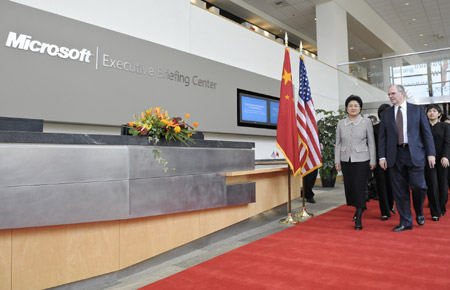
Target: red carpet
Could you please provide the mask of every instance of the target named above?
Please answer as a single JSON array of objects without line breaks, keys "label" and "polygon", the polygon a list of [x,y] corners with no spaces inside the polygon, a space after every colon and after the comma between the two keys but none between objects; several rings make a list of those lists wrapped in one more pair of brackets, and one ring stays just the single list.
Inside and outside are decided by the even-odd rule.
[{"label": "red carpet", "polygon": [[381,221],[377,201],[372,201],[367,204],[368,209],[363,215],[363,231],[355,231],[352,219],[354,210],[346,206],[342,206],[332,211],[222,255],[174,275],[141,288],[146,290],[155,289],[243,289],[247,290],[254,289],[376,289],[450,289],[450,218],[449,213],[438,222],[433,222],[430,217],[429,209],[425,208],[426,224],[420,228],[415,222],[412,231],[396,233],[391,230],[400,222],[397,214],[387,221]]}]

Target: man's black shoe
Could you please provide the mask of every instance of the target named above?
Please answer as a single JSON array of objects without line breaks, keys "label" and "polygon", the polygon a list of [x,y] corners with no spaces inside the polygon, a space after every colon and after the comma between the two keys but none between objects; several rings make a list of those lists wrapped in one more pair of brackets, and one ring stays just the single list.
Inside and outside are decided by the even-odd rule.
[{"label": "man's black shoe", "polygon": [[394,228],[393,231],[395,232],[399,232],[407,230],[412,230],[412,224],[411,226],[407,226],[400,224]]},{"label": "man's black shoe", "polygon": [[315,199],[312,197],[305,200],[309,203],[316,203]]},{"label": "man's black shoe", "polygon": [[423,226],[425,222],[425,218],[424,215],[420,215],[416,217],[416,222],[417,220],[418,225]]}]

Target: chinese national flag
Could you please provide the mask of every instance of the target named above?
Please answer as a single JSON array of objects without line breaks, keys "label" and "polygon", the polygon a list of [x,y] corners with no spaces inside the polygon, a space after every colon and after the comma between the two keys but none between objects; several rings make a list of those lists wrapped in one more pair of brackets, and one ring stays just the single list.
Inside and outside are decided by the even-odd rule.
[{"label": "chinese national flag", "polygon": [[289,48],[285,48],[285,53],[281,84],[280,97],[280,101],[278,117],[277,134],[277,145],[283,154],[292,171],[295,177],[300,172],[299,147],[299,132],[297,126],[296,120],[295,103],[294,99],[291,69],[290,63]]}]

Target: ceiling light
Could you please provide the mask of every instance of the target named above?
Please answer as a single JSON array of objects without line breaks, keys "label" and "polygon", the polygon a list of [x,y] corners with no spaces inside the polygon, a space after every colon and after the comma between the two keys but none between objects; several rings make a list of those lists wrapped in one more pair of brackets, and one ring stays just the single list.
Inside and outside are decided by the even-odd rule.
[{"label": "ceiling light", "polygon": [[279,8],[288,6],[289,4],[284,0],[279,0],[275,2],[274,1],[274,5]]},{"label": "ceiling light", "polygon": [[315,17],[314,20],[317,21],[317,17]]},{"label": "ceiling light", "polygon": [[416,18],[413,18],[412,21],[416,21]]},{"label": "ceiling light", "polygon": [[424,46],[427,46],[429,44],[425,43]]},{"label": "ceiling light", "polygon": [[419,34],[420,37],[423,37],[423,34]]},{"label": "ceiling light", "polygon": [[405,6],[409,6],[410,4],[411,3],[407,2],[406,1]]},{"label": "ceiling light", "polygon": [[361,58],[364,60],[367,58],[365,57]]},{"label": "ceiling light", "polygon": [[353,50],[354,48],[355,47],[350,47],[350,50]]}]

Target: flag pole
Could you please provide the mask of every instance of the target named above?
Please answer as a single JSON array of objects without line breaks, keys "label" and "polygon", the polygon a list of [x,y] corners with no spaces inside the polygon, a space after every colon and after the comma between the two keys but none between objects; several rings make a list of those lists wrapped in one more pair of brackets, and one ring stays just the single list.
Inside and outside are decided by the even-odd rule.
[{"label": "flag pole", "polygon": [[291,205],[291,176],[289,164],[287,168],[288,180],[288,216],[285,218],[280,220],[280,223],[285,223],[294,224],[298,223],[298,220],[293,218],[292,216]]},{"label": "flag pole", "polygon": [[[295,214],[295,217],[299,218],[308,219],[314,216],[313,215],[313,214],[308,213],[306,209],[306,204],[305,199],[306,199],[305,195],[304,184],[304,177],[302,176],[301,178],[302,182],[301,186],[301,190],[302,202],[302,211],[299,213]],[[300,42],[299,48],[300,52],[300,56],[302,56],[303,47],[302,42],[301,40]]]},{"label": "flag pole", "polygon": [[298,218],[308,219],[314,216],[313,214],[307,212],[306,207],[305,197],[304,182],[304,177],[302,176],[301,194],[302,192],[302,210],[301,212],[294,215],[297,219]]},{"label": "flag pole", "polygon": [[[288,203],[287,201],[288,209],[288,216],[285,218],[280,220],[280,223],[285,223],[294,224],[298,223],[298,220],[297,220],[292,217],[291,204],[291,178],[290,167],[288,163],[287,172],[288,176],[287,181],[288,179]],[[285,45],[286,49],[288,45],[288,36],[286,31],[285,33]]]}]

